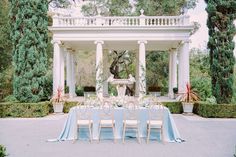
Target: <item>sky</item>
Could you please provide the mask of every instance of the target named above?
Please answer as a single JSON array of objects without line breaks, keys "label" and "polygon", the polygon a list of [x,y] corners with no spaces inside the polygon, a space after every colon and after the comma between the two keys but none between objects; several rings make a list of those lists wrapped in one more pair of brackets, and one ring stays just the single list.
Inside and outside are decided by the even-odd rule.
[{"label": "sky", "polygon": [[[188,10],[188,13],[186,14],[190,15],[190,21],[195,21],[199,23],[200,23],[201,26],[197,32],[190,37],[191,41],[190,48],[198,48],[202,50],[205,50],[207,47],[208,37],[208,29],[206,24],[207,18],[207,12],[205,11],[206,5],[207,4],[203,1],[205,0],[198,0],[198,2],[197,6],[193,9]],[[236,46],[235,44],[234,55],[236,58]],[[236,44],[236,36],[235,34],[234,41]],[[236,24],[236,19],[234,22],[235,26]]]},{"label": "sky", "polygon": [[204,1],[205,0],[198,0],[198,2],[197,6],[193,9],[188,10],[188,13],[186,14],[190,15],[190,21],[194,21],[198,22],[201,26],[198,31],[194,34],[192,35],[190,39],[191,39],[190,48],[198,48],[203,50],[206,49],[208,38],[208,29],[206,25],[207,17],[207,12],[205,11],[206,5]]}]

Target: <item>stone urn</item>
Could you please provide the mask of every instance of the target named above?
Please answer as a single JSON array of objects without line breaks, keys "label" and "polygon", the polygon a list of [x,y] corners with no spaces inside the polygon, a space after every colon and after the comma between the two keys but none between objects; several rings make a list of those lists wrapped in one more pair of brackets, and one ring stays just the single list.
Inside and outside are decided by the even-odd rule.
[{"label": "stone urn", "polygon": [[193,114],[193,109],[194,103],[192,102],[182,102],[183,110],[184,113],[187,114]]},{"label": "stone urn", "polygon": [[63,113],[64,102],[55,102],[57,103],[53,103],[53,107],[54,113]]}]

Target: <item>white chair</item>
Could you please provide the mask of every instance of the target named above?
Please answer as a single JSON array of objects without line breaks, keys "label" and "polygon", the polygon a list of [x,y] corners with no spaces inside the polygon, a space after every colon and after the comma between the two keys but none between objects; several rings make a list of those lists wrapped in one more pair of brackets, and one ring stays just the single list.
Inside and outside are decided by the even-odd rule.
[{"label": "white chair", "polygon": [[150,102],[148,114],[149,115],[149,119],[147,121],[147,143],[149,142],[151,129],[157,129],[155,130],[160,131],[161,138],[162,142],[164,142],[163,135],[163,122],[164,110],[164,106],[162,104],[158,103],[157,104],[154,102]]},{"label": "white chair", "polygon": [[138,119],[139,118],[137,102],[135,101],[127,101],[125,107],[124,115],[123,126],[123,144],[125,141],[125,137],[126,129],[135,129],[136,131],[136,136],[138,140],[139,143],[141,143],[140,137],[139,124],[140,123]]},{"label": "white chair", "polygon": [[114,142],[116,142],[115,129],[114,111],[112,104],[110,100],[104,100],[102,103],[101,108],[100,106],[101,110],[100,114],[99,129],[99,140],[100,142],[101,132],[102,128],[112,128],[113,132]]},{"label": "white chair", "polygon": [[[92,134],[93,120],[91,120],[91,112],[89,104],[85,104],[87,105],[77,105],[76,115],[77,119],[76,135],[77,133],[78,135],[78,130],[81,128],[88,128],[89,130],[89,138],[91,143],[92,141]],[[76,139],[79,139],[79,135],[78,138]]]}]

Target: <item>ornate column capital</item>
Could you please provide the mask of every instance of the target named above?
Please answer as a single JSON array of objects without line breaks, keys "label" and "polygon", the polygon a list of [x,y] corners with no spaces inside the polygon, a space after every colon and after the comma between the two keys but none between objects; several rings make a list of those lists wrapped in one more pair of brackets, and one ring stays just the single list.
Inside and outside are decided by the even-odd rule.
[{"label": "ornate column capital", "polygon": [[98,40],[93,43],[95,44],[100,44],[98,43],[103,44],[104,44],[104,41],[100,40]]},{"label": "ornate column capital", "polygon": [[139,39],[138,44],[144,43],[142,44],[147,44],[147,41],[145,40],[140,40]]},{"label": "ornate column capital", "polygon": [[175,53],[177,49],[178,48],[171,48],[167,51],[170,53]]},{"label": "ornate column capital", "polygon": [[56,44],[61,45],[63,43],[59,40],[51,40],[52,45],[53,44]]},{"label": "ornate column capital", "polygon": [[186,43],[191,43],[191,39],[186,39],[188,40],[182,40],[180,44],[181,45],[185,44]]},{"label": "ornate column capital", "polygon": [[74,53],[75,51],[75,50],[69,47],[67,47],[65,48],[68,53]]}]

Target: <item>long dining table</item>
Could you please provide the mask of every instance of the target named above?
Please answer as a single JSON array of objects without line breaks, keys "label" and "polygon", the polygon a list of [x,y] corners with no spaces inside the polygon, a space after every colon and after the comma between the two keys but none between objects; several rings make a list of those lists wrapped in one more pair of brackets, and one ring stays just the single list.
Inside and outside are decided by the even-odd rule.
[{"label": "long dining table", "polygon": [[[76,106],[71,108],[68,115],[61,132],[60,135],[53,141],[58,141],[75,140],[78,136],[80,139],[87,138],[88,138],[89,132],[85,128],[81,130],[77,131],[77,112],[82,108],[80,108]],[[163,122],[163,138],[165,142],[181,142],[183,141],[176,126],[175,122],[172,115],[167,107],[164,107]],[[124,108],[122,107],[115,107],[114,109],[115,131],[115,138],[117,139],[121,139],[122,137],[123,122]],[[140,133],[140,137],[145,138],[147,134],[148,108],[144,107],[139,107],[138,110],[138,120],[140,121],[139,126]],[[93,121],[92,134],[92,139],[97,140],[99,135],[98,131],[99,125],[99,119],[100,121],[99,113],[103,111],[98,107],[92,107],[88,109],[91,113],[91,120]],[[101,139],[113,139],[113,134],[112,130],[104,130],[101,134]],[[151,131],[150,139],[156,139],[160,140],[160,132]],[[126,132],[126,138],[136,137],[136,133],[131,131]]]}]

